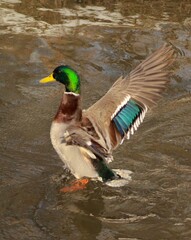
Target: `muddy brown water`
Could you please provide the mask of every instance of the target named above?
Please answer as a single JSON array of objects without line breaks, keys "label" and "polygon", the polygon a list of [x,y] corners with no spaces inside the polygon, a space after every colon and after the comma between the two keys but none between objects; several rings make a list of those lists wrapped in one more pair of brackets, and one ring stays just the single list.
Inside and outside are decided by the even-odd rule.
[{"label": "muddy brown water", "polygon": [[[177,1],[169,0],[147,1],[94,1],[30,0],[0,0],[0,152],[0,240],[11,239],[71,240],[76,239],[91,240],[191,240],[191,73],[191,2],[187,0]],[[111,164],[112,168],[128,169],[133,172],[131,181],[125,187],[113,188],[97,182],[92,182],[86,190],[71,194],[61,194],[58,189],[74,179],[67,170],[63,169],[63,165],[50,143],[49,132],[51,121],[58,106],[62,92],[60,84],[40,85],[38,81],[51,72],[54,67],[60,64],[69,64],[78,71],[82,80],[83,106],[86,107],[92,104],[106,92],[119,75],[126,74],[150,53],[162,45],[166,41],[171,41],[182,53],[173,66],[170,86],[156,108],[149,112],[144,122],[130,141],[126,141],[114,154],[115,160]]]}]

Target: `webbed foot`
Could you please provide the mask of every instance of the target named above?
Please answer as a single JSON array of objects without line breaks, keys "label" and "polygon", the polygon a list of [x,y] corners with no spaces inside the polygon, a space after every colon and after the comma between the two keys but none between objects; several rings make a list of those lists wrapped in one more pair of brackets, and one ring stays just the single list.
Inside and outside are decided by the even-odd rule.
[{"label": "webbed foot", "polygon": [[75,192],[79,190],[85,189],[86,187],[86,186],[90,180],[91,179],[85,178],[81,178],[83,179],[79,179],[75,181],[69,186],[63,187],[65,188],[60,189],[60,192],[65,192],[63,193],[71,192]]}]

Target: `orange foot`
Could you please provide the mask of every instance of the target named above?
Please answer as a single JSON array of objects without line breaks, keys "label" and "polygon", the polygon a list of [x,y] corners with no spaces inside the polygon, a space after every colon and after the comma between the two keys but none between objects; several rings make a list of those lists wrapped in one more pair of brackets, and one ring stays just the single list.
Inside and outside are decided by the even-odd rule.
[{"label": "orange foot", "polygon": [[84,179],[80,179],[73,182],[71,186],[65,187],[61,189],[60,188],[60,192],[66,192],[64,193],[69,192],[73,192],[84,189],[90,180],[86,178],[82,178]]}]

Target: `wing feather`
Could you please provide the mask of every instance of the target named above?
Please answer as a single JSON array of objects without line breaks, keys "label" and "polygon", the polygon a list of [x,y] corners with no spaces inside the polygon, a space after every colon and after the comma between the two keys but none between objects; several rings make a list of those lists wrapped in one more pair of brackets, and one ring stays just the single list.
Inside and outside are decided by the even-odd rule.
[{"label": "wing feather", "polygon": [[148,109],[154,106],[169,82],[169,72],[167,68],[171,65],[175,58],[174,56],[176,51],[173,46],[165,44],[137,66],[134,70],[130,72],[129,76],[119,78],[104,96],[88,109],[85,111],[84,116],[94,121],[102,132],[102,134],[106,139],[106,145],[111,145],[110,150],[116,147],[125,137],[129,138],[131,133],[132,135],[143,120]]}]

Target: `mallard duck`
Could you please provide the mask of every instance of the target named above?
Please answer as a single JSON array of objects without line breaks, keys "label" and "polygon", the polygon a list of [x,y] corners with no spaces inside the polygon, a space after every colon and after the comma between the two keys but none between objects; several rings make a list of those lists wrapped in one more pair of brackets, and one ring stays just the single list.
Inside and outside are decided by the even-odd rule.
[{"label": "mallard duck", "polygon": [[142,122],[148,110],[155,105],[169,81],[169,72],[166,68],[173,62],[175,49],[172,46],[167,44],[157,50],[130,72],[129,76],[119,77],[106,94],[99,100],[86,110],[82,110],[81,104],[80,85],[80,78],[77,72],[69,66],[63,65],[56,67],[51,75],[39,81],[45,83],[55,81],[65,85],[65,91],[63,94],[60,105],[51,126],[50,135],[52,144],[58,155],[78,181],[70,188],[64,188],[64,191],[72,191],[80,188],[84,188],[90,179],[100,179],[104,182],[119,178],[121,177],[107,165],[113,160],[112,153],[125,139],[129,139],[134,133]]}]

